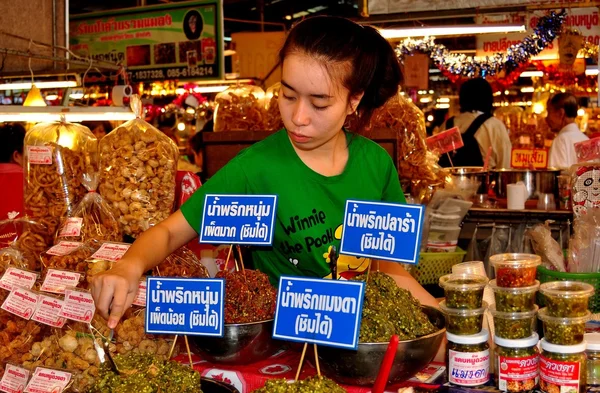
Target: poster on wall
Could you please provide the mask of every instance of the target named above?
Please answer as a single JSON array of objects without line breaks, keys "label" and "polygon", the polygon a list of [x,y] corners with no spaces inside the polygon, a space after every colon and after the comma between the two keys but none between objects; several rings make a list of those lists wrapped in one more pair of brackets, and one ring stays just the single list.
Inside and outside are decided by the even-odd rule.
[{"label": "poster on wall", "polygon": [[224,73],[223,48],[223,17],[221,0],[201,0],[182,3],[133,8],[72,16],[70,20],[70,49],[78,55],[125,65],[131,82],[171,79],[187,79],[202,80],[223,79]]}]

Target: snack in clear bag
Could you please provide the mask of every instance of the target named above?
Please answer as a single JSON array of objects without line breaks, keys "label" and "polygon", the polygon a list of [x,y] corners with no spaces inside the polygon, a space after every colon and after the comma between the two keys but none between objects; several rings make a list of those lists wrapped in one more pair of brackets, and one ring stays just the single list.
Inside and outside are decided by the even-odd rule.
[{"label": "snack in clear bag", "polygon": [[[148,334],[145,333],[145,308],[139,309],[129,309],[115,329],[116,346],[115,349],[116,353],[123,355],[131,352],[144,354],[155,355],[162,359],[167,359],[172,345],[173,336],[167,336]],[[173,352],[172,356],[176,356],[179,352],[179,348],[177,345]]]},{"label": "snack in clear bag", "polygon": [[57,241],[62,240],[80,242],[85,242],[91,240],[100,242],[105,241],[122,241],[122,235],[119,227],[119,223],[116,218],[111,207],[100,194],[96,192],[99,180],[99,173],[96,173],[84,176],[83,184],[89,192],[84,197],[68,216],[63,218],[56,235]]},{"label": "snack in clear bag", "polygon": [[122,257],[131,245],[126,243],[122,243],[104,242],[97,247],[97,252],[95,252],[85,261],[87,264],[86,280],[88,284],[91,282],[94,276],[103,272],[110,270],[114,264]]},{"label": "snack in clear bag", "polygon": [[243,85],[233,86],[218,94],[215,99],[217,104],[214,113],[214,131],[262,131],[265,127],[265,111],[263,103],[265,93],[259,86]]},{"label": "snack in clear bag", "polygon": [[82,243],[80,242],[74,242],[62,241],[40,255],[45,272],[49,269],[69,270],[86,274],[88,266],[87,259],[98,249],[99,245],[93,242]]},{"label": "snack in clear bag", "polygon": [[0,365],[9,362],[22,363],[23,356],[30,352],[33,343],[41,339],[48,331],[47,327],[34,321],[28,321],[4,310],[0,310],[0,346]]},{"label": "snack in clear bag", "polygon": [[162,262],[153,269],[153,274],[158,276],[169,277],[202,278],[210,278],[209,274],[206,268],[192,251],[186,247],[183,246],[171,254]]},{"label": "snack in clear bag", "polygon": [[572,203],[574,214],[576,218],[587,213],[592,209],[600,208],[600,193],[597,186],[600,181],[600,164],[596,163],[583,163],[572,166],[570,170],[572,178]]},{"label": "snack in clear bag", "polygon": [[276,131],[284,128],[284,126],[279,109],[278,101],[281,85],[280,81],[267,89],[265,96],[265,105],[264,128],[265,131]]},{"label": "snack in clear bag", "polygon": [[[14,215],[0,222],[0,247],[11,247],[19,250],[23,254],[22,256],[28,264],[28,268],[32,270],[40,270],[40,265],[39,255],[48,248],[47,244],[49,243],[51,237],[48,233],[48,226],[38,221],[35,221],[27,217],[22,217],[18,218]],[[50,218],[42,219],[46,224]]]},{"label": "snack in clear bag", "polygon": [[174,202],[178,154],[178,148],[169,137],[142,119],[143,108],[139,96],[132,96],[131,107],[138,117],[122,125],[104,137],[100,143],[100,166],[101,170],[99,191],[103,198],[110,204],[124,234],[136,237],[146,230],[165,219],[171,214]]},{"label": "snack in clear bag", "polygon": [[43,224],[48,228],[45,232],[39,234],[54,237],[61,217],[71,212],[76,205],[85,195],[86,190],[82,183],[83,175],[95,172],[97,167],[97,140],[88,128],[81,125],[61,121],[53,123],[39,123],[27,132],[24,142],[24,175],[25,179],[24,198],[26,215]]}]

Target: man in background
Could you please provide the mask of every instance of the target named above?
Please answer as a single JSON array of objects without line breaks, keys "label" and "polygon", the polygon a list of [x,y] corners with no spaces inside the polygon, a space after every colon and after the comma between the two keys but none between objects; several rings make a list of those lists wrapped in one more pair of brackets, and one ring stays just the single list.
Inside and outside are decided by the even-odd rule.
[{"label": "man in background", "polygon": [[23,170],[24,159],[23,150],[25,133],[25,129],[21,124],[15,123],[0,124],[0,191],[0,220],[8,219],[8,212],[17,212],[24,216],[23,187],[24,189]]},{"label": "man in background", "polygon": [[569,93],[558,93],[549,99],[547,103],[547,114],[546,121],[552,132],[557,135],[552,144],[549,154],[549,167],[564,169],[569,167],[577,163],[577,158],[574,145],[578,143],[589,139],[579,128],[575,121],[578,109],[578,102],[576,97]]}]

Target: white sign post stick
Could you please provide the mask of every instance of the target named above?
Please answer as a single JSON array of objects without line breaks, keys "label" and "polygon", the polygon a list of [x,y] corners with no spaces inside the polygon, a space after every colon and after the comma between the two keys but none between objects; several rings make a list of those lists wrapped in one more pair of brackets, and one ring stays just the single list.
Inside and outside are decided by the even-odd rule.
[{"label": "white sign post stick", "polygon": [[188,339],[187,335],[184,335],[184,339],[187,351],[189,363],[190,363],[190,366],[193,370],[193,363],[190,348]]},{"label": "white sign post stick", "polygon": [[308,344],[307,342],[306,342],[303,347],[303,349],[298,367],[298,369],[295,377],[295,381],[298,381],[298,379],[300,375],[302,367],[306,352]]},{"label": "white sign post stick", "polygon": [[168,359],[170,360],[172,357],[175,347],[176,343],[178,339],[178,335],[175,335],[174,338],[174,340],[169,352]]},{"label": "white sign post stick", "polygon": [[315,362],[317,371],[317,375],[320,377],[321,377],[321,374],[319,361],[317,349],[317,344],[313,344],[314,346],[314,350]]}]

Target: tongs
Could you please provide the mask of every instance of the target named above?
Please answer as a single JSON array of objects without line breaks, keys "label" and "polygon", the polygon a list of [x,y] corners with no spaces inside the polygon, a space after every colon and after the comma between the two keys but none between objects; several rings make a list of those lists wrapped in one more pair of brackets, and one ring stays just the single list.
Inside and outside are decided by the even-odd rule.
[{"label": "tongs", "polygon": [[[121,374],[109,350],[109,346],[114,336],[114,329],[110,329],[109,337],[108,338],[99,333],[101,337],[103,344],[101,347],[94,338],[94,346],[98,355],[100,362],[103,363],[108,362],[111,370],[117,374]],[[97,330],[90,325],[88,325],[93,337],[94,335],[93,330]]]}]

